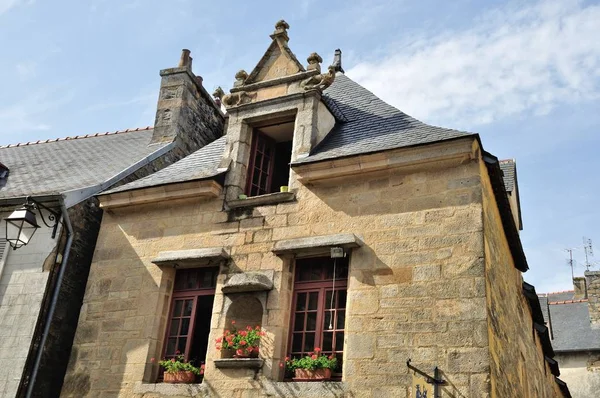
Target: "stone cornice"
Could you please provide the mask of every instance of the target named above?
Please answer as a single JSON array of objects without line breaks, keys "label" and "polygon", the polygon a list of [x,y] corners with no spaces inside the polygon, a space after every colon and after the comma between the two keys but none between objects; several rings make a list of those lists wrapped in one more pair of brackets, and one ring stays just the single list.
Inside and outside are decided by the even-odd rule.
[{"label": "stone cornice", "polygon": [[222,186],[213,180],[203,180],[199,181],[192,181],[147,188],[104,195],[99,195],[100,207],[104,209],[110,209],[164,201],[177,199],[192,198],[214,198],[219,196],[222,190]]},{"label": "stone cornice", "polygon": [[463,138],[455,140],[442,142],[414,147],[389,150],[370,154],[358,155],[306,164],[291,164],[299,179],[303,183],[322,181],[372,172],[400,168],[414,170],[431,167],[441,168],[459,165],[477,158],[478,146],[473,138]]},{"label": "stone cornice", "polygon": [[243,91],[254,91],[259,89],[296,81],[300,81],[312,76],[319,74],[319,70],[310,70],[296,73],[292,75],[285,76],[268,80],[232,88],[230,91],[232,93]]}]

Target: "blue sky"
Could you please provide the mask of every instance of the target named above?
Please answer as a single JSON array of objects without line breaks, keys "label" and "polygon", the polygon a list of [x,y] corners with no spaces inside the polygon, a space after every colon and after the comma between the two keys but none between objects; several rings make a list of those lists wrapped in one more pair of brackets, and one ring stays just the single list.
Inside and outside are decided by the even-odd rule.
[{"label": "blue sky", "polygon": [[312,1],[308,0],[285,3],[280,1],[229,2],[110,0],[73,1],[0,0],[0,77],[0,145],[152,125],[161,69],[176,66],[182,47],[192,50],[194,69],[210,92],[219,85],[230,89],[237,69],[251,70],[266,48],[275,22],[283,17],[290,25],[290,47],[302,61],[315,50],[329,63],[336,47],[343,50],[344,66],[348,75],[400,109],[428,123],[480,133],[486,149],[501,158],[516,158],[525,230],[521,234],[531,270],[524,275],[541,292],[572,288],[564,248],[575,248],[576,274],[584,273],[583,235],[595,240],[600,261],[599,157],[600,139],[600,3],[574,0],[515,1],[477,0]]}]

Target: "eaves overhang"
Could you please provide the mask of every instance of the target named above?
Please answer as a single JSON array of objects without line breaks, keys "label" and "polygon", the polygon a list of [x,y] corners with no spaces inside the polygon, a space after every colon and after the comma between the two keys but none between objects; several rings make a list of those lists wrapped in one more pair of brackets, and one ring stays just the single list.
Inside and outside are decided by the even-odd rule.
[{"label": "eaves overhang", "polygon": [[155,186],[128,191],[125,191],[99,195],[100,207],[106,209],[111,209],[146,204],[155,203],[170,200],[192,198],[217,198],[221,193],[223,188],[221,184],[211,179],[205,180],[197,180],[178,183]]},{"label": "eaves overhang", "polygon": [[483,154],[483,159],[487,168],[493,191],[500,214],[503,227],[509,247],[513,257],[515,267],[522,272],[526,272],[529,269],[526,258],[512,212],[504,184],[502,171],[500,168],[498,158],[489,153],[484,151]]}]

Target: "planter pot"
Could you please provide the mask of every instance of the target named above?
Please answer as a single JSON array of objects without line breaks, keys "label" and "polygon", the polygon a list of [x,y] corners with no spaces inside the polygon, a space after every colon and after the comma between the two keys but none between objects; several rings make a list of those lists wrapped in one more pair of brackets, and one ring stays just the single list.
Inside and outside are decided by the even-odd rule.
[{"label": "planter pot", "polygon": [[280,186],[280,192],[287,192],[289,191],[289,187],[287,186]]},{"label": "planter pot", "polygon": [[258,358],[258,349],[253,349],[252,352],[248,352],[248,350],[244,349],[235,351],[233,358]]},{"label": "planter pot", "polygon": [[221,349],[221,358],[233,358],[235,351],[235,350],[229,348],[227,349]]},{"label": "planter pot", "polygon": [[190,371],[179,371],[174,373],[164,372],[163,378],[165,383],[194,383],[196,375]]},{"label": "planter pot", "polygon": [[295,381],[318,381],[327,380],[331,379],[331,369],[325,368],[327,369],[317,369],[313,370],[303,369],[295,369],[295,377],[292,379]]}]

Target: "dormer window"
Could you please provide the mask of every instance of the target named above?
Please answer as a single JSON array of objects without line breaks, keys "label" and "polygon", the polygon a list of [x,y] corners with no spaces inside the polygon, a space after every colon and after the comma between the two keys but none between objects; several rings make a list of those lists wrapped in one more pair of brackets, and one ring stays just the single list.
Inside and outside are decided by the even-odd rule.
[{"label": "dormer window", "polygon": [[290,166],[292,151],[292,144],[294,129],[294,120],[288,120],[275,124],[271,124],[259,127],[254,127],[252,137],[250,160],[248,170],[248,176],[246,188],[246,192],[248,196],[257,196],[281,191],[281,187],[287,187],[289,183],[290,171]]}]

